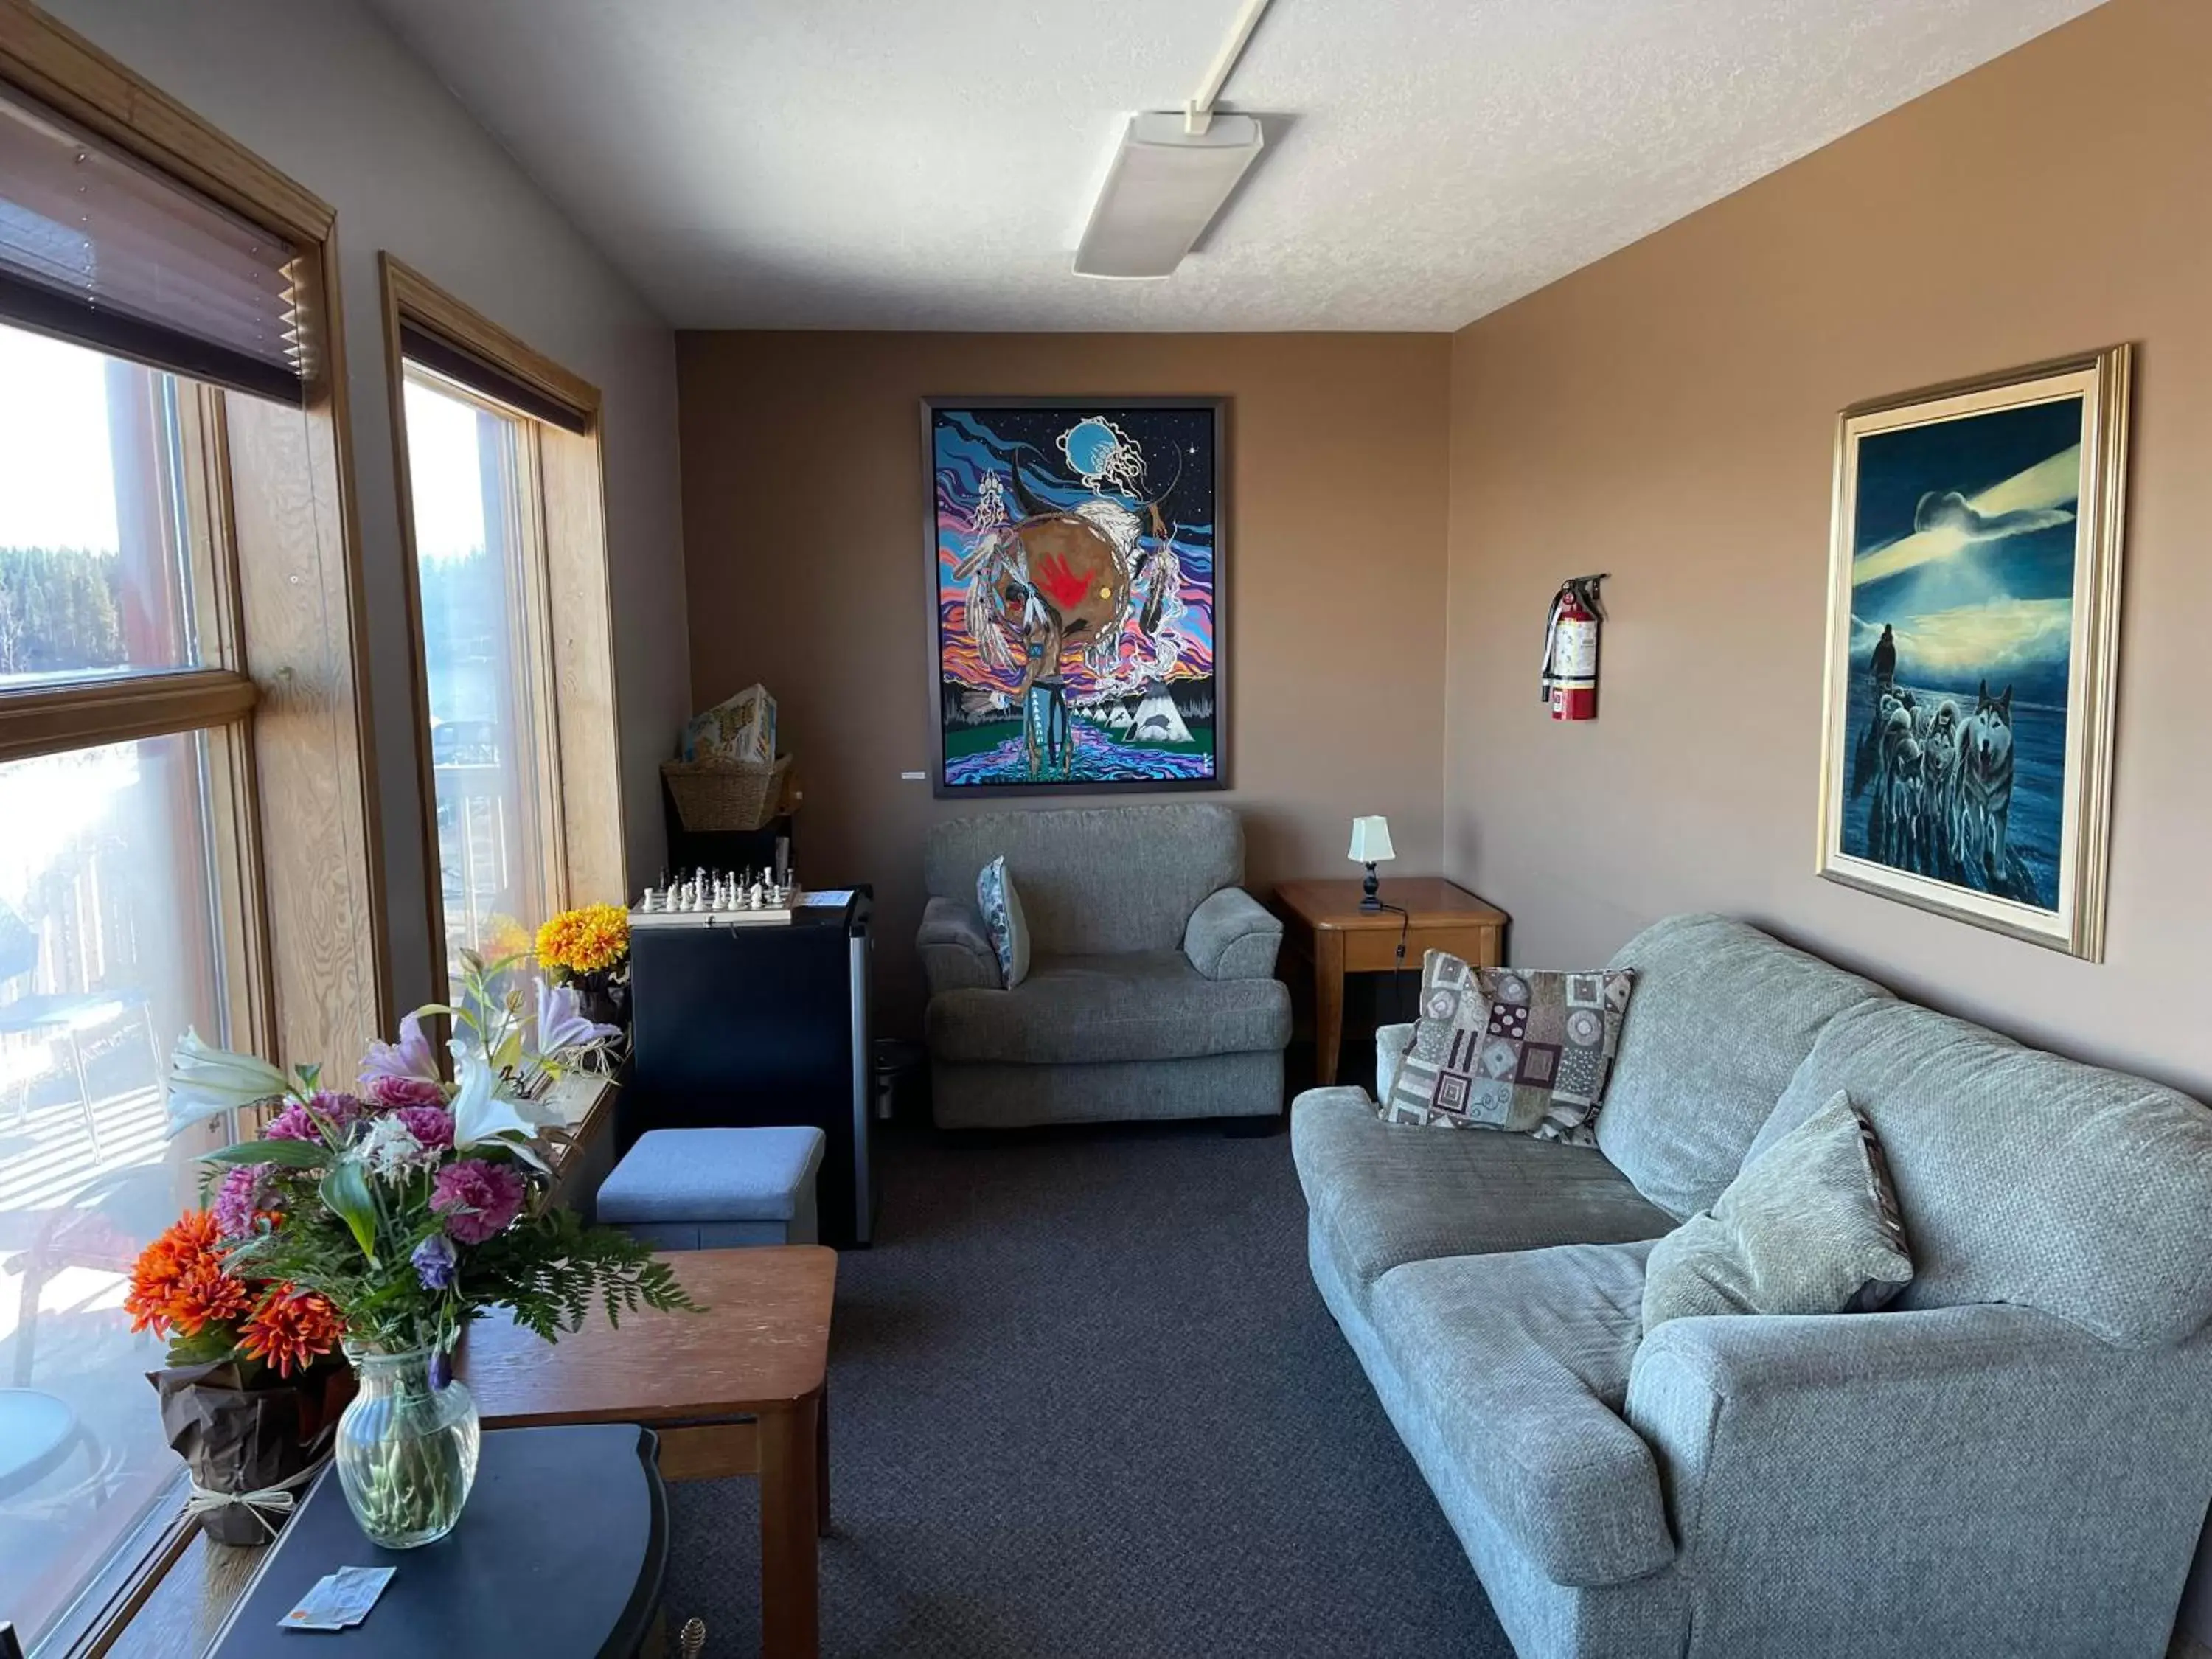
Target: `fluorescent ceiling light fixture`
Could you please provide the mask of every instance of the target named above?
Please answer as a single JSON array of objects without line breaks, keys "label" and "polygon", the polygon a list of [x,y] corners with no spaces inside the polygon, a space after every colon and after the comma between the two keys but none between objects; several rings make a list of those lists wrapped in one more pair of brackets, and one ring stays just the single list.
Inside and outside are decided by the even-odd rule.
[{"label": "fluorescent ceiling light fixture", "polygon": [[1250,115],[1214,113],[1197,132],[1187,112],[1147,112],[1132,115],[1074,258],[1077,275],[1106,278],[1158,278],[1170,276],[1221,209],[1263,148],[1261,124]]}]

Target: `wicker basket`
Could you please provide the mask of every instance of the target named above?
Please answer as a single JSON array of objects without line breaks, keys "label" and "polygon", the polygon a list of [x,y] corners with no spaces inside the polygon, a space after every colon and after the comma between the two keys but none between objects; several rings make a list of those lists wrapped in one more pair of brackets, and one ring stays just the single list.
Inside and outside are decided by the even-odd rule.
[{"label": "wicker basket", "polygon": [[661,772],[674,802],[680,826],[687,832],[753,831],[767,826],[782,810],[791,757],[784,756],[769,763],[732,762],[707,763],[662,762]]}]

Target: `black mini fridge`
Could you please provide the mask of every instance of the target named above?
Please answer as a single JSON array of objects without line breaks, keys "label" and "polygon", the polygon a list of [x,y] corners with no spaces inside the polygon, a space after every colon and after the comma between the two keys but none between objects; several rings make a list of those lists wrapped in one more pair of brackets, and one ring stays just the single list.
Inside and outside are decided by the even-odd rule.
[{"label": "black mini fridge", "polygon": [[732,921],[691,916],[631,928],[633,1070],[623,1111],[628,1135],[665,1127],[812,1125],[823,1130],[827,1144],[817,1184],[823,1242],[842,1248],[871,1243],[877,1205],[870,1160],[872,1089],[870,1036],[870,894],[859,889],[842,906],[808,902],[787,922]]}]

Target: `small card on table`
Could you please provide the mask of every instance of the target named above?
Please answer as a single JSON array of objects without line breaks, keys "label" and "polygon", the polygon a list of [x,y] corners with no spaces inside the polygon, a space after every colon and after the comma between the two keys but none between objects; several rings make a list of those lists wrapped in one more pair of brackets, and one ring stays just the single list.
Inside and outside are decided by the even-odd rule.
[{"label": "small card on table", "polygon": [[345,1567],[322,1577],[279,1623],[287,1629],[330,1631],[349,1628],[366,1619],[395,1570],[392,1568]]}]

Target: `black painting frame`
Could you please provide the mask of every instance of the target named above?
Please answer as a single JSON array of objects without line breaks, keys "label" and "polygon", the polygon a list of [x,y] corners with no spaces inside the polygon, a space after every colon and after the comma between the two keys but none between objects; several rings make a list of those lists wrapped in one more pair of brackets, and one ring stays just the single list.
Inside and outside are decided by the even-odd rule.
[{"label": "black painting frame", "polygon": [[[1229,452],[1231,398],[1215,395],[964,396],[932,394],[920,399],[927,673],[932,746],[928,772],[933,798],[957,801],[1085,795],[1158,794],[1226,791],[1231,787],[1231,733],[1227,616],[1231,511]],[[1108,414],[1117,409],[1206,410],[1211,413],[1214,487],[1212,617],[1213,776],[1200,779],[1132,779],[950,786],[946,781],[940,620],[938,609],[936,483],[933,417],[940,410],[1054,410]]]}]

